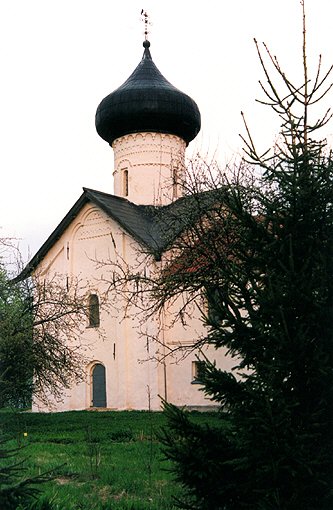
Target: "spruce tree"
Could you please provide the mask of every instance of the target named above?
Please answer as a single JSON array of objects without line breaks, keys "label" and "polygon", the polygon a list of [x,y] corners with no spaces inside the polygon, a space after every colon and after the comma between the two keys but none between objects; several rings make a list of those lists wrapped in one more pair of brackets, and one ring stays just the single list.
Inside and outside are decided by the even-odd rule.
[{"label": "spruce tree", "polygon": [[[333,160],[331,151],[318,134],[330,119],[329,110],[317,120],[312,121],[311,112],[331,87],[328,81],[331,69],[322,75],[321,58],[313,82],[308,78],[304,2],[301,2],[303,15],[303,81],[295,86],[285,75],[278,61],[265,46],[256,45],[265,77],[262,87],[264,100],[281,119],[281,135],[270,152],[259,155],[246,124],[247,135],[244,139],[246,156],[234,180],[220,174],[221,182],[205,193],[192,195],[187,232],[175,244],[173,252],[179,255],[161,275],[153,291],[157,308],[184,290],[191,299],[204,291],[209,307],[204,316],[208,334],[197,343],[208,342],[218,349],[225,346],[234,360],[234,371],[224,372],[208,360],[201,366],[200,378],[203,390],[220,408],[220,427],[211,428],[192,423],[189,415],[165,402],[168,424],[162,436],[166,456],[173,461],[173,470],[185,493],[180,508],[207,510],[331,510],[333,506]],[[280,89],[268,68],[270,64],[281,84]],[[197,180],[194,187],[196,193],[201,185]]]}]

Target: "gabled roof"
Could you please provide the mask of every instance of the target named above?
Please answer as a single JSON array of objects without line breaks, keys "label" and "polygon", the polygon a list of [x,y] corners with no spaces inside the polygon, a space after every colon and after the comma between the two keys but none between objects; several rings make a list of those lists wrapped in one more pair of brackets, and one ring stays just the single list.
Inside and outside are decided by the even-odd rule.
[{"label": "gabled roof", "polygon": [[[67,214],[23,270],[14,280],[22,280],[30,275],[43,259],[55,243],[87,203],[92,203],[104,211],[106,215],[113,219],[149,253],[153,255],[156,260],[160,260],[162,253],[166,251],[174,239],[193,222],[193,212],[197,210],[202,213],[204,204],[212,203],[212,193],[181,198],[166,206],[158,206],[137,205],[124,198],[86,188],[83,188],[83,193]],[[200,207],[197,207],[198,202],[200,196]]]}]

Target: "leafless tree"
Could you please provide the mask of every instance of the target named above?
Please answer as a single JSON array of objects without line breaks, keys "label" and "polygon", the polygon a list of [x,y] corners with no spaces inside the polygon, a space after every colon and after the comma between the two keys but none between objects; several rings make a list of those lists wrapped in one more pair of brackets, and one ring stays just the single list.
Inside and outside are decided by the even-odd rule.
[{"label": "leafless tree", "polygon": [[[1,406],[10,404],[24,406],[30,403],[31,396],[46,404],[51,397],[56,400],[61,399],[65,389],[84,378],[85,374],[84,368],[89,354],[89,346],[84,339],[84,331],[88,321],[87,294],[87,285],[74,277],[69,280],[62,275],[55,275],[51,278],[46,278],[36,273],[25,279],[15,278],[8,274],[5,265],[1,265],[0,270],[0,396]],[[4,239],[3,246],[11,248],[11,243]]]}]

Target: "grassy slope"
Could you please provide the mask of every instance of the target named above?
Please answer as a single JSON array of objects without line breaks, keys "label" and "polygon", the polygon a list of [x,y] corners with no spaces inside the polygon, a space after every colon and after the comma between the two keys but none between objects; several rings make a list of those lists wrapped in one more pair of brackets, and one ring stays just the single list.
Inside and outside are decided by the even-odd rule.
[{"label": "grassy slope", "polygon": [[[82,412],[44,414],[0,412],[0,428],[12,438],[12,444],[22,446],[22,457],[26,458],[29,475],[37,474],[58,467],[55,480],[44,485],[43,490],[46,499],[52,499],[52,510],[110,510],[170,510],[174,508],[172,497],[181,491],[174,483],[168,469],[168,463],[164,460],[155,434],[165,423],[163,413],[134,412]],[[218,419],[215,414],[192,413],[194,420],[213,424]]]}]

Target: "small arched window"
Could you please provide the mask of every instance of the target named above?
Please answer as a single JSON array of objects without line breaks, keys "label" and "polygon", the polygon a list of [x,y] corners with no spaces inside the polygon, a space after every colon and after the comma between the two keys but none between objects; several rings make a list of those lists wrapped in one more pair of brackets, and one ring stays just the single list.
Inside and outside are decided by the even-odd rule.
[{"label": "small arched window", "polygon": [[98,297],[96,294],[92,294],[89,296],[88,309],[89,327],[98,327],[100,324],[100,318],[99,301]]},{"label": "small arched window", "polygon": [[173,168],[172,171],[172,184],[173,194],[173,198],[178,198],[178,170],[177,168]]},{"label": "small arched window", "polygon": [[128,196],[129,188],[128,175],[128,171],[129,170],[125,169],[123,171],[123,194],[126,198]]}]

